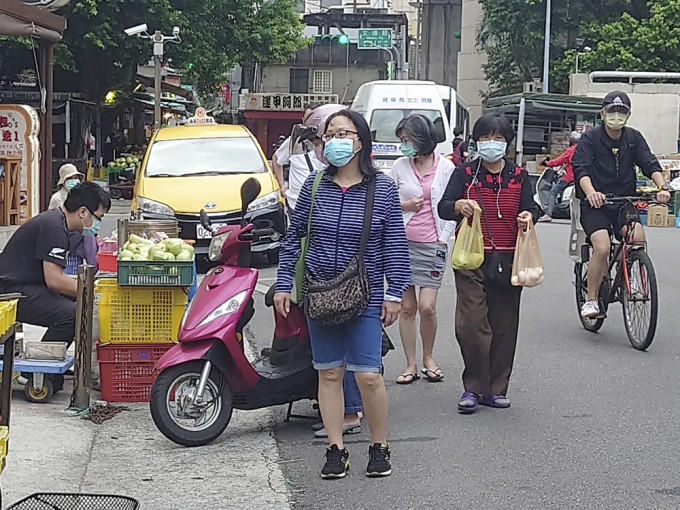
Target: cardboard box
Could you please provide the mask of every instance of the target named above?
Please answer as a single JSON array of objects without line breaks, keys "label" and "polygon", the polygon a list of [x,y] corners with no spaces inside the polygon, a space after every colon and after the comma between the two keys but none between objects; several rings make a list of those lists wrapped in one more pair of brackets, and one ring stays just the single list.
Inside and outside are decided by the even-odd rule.
[{"label": "cardboard box", "polygon": [[676,216],[672,214],[668,214],[667,219],[666,225],[664,225],[668,228],[675,228],[676,224]]},{"label": "cardboard box", "polygon": [[[668,218],[670,215],[667,206],[655,204],[649,206],[648,211],[647,225],[650,227],[666,227],[668,222]],[[674,226],[674,219],[673,224]]]}]

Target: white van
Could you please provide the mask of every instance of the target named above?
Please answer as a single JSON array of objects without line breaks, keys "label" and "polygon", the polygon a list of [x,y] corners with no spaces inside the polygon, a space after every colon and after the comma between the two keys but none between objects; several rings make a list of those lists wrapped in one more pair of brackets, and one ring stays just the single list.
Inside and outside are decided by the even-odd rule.
[{"label": "white van", "polygon": [[449,118],[455,119],[455,104],[449,103],[449,112],[443,103],[440,87],[436,83],[429,81],[376,81],[365,83],[359,89],[350,108],[361,113],[370,125],[373,141],[373,158],[379,169],[389,169],[395,160],[402,156],[399,139],[395,134],[395,129],[402,119],[412,114],[421,114],[433,121],[438,137],[437,153],[449,157],[453,152],[453,128],[450,124]]}]

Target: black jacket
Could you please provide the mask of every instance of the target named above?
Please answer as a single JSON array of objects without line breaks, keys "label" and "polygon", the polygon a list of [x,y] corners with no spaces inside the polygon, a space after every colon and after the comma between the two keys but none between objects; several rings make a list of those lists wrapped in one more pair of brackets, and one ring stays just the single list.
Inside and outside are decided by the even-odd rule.
[{"label": "black jacket", "polygon": [[660,164],[651,151],[646,141],[640,132],[630,127],[624,127],[620,140],[614,140],[609,137],[604,127],[601,125],[584,133],[579,142],[572,161],[574,170],[577,193],[577,197],[583,199],[585,196],[580,186],[580,181],[584,176],[589,176],[596,191],[607,194],[622,196],[634,195],[636,191],[636,165],[640,167],[644,175],[650,178],[654,172],[661,171]]}]

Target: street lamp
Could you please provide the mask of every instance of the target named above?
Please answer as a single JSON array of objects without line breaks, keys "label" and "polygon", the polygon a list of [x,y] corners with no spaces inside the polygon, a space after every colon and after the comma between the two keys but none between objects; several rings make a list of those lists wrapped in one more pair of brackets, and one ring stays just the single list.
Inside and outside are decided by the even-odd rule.
[{"label": "street lamp", "polygon": [[162,121],[161,112],[161,77],[162,59],[164,52],[164,45],[166,42],[181,43],[180,32],[180,28],[177,26],[173,27],[173,36],[164,36],[160,30],[156,30],[153,35],[148,33],[148,28],[146,24],[136,26],[126,29],[125,32],[128,36],[135,36],[151,40],[153,43],[154,67],[154,90],[155,94],[154,109],[154,130],[160,129]]},{"label": "street lamp", "polygon": [[585,55],[592,51],[592,47],[585,46],[582,51],[577,51],[575,62],[575,74],[579,74],[579,56]]}]

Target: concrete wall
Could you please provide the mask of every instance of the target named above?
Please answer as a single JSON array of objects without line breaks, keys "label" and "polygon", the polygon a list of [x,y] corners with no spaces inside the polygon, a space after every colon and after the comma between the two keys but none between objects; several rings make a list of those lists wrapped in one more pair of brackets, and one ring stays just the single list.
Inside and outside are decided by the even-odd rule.
[{"label": "concrete wall", "polygon": [[668,83],[664,84],[652,83],[610,83],[602,82],[592,83],[584,73],[570,76],[570,94],[592,97],[603,97],[613,90],[620,90],[629,94],[632,104],[631,117],[629,121],[629,125],[640,131],[646,138],[654,154],[669,154],[678,152],[678,141],[680,137],[680,84]]},{"label": "concrete wall", "polygon": [[420,77],[424,80],[431,80],[443,85],[455,86],[457,82],[458,70],[458,56],[460,49],[460,40],[453,34],[461,30],[461,0],[424,0],[422,4],[422,29],[421,42]]},{"label": "concrete wall", "polygon": [[485,52],[477,50],[477,38],[483,17],[482,8],[477,0],[462,0],[461,45],[460,52],[458,56],[458,70],[457,91],[470,106],[470,117],[473,124],[482,113],[482,94],[488,92],[488,85],[482,67],[487,61]]},{"label": "concrete wall", "polygon": [[[332,80],[332,93],[338,95],[341,102],[349,103],[354,97],[360,85],[366,82],[384,79],[384,74],[381,75],[380,70],[374,67],[362,68],[350,67],[348,72],[347,68],[335,68],[320,66],[315,66],[315,70],[331,69],[333,71]],[[270,93],[281,93],[289,91],[290,66],[268,65],[265,69],[263,75],[263,92]],[[309,93],[312,93],[312,72],[310,69],[310,78]]]},{"label": "concrete wall", "polygon": [[332,70],[332,93],[338,95],[341,102],[347,103],[351,102],[360,85],[366,82],[385,78],[387,52],[372,50],[358,50],[355,43],[348,46],[341,46],[336,44],[320,43],[298,51],[295,58],[289,63],[284,65],[268,65],[263,69],[262,93],[289,92],[290,84],[290,68],[309,69],[309,86],[308,93],[313,93],[313,70]]}]

